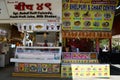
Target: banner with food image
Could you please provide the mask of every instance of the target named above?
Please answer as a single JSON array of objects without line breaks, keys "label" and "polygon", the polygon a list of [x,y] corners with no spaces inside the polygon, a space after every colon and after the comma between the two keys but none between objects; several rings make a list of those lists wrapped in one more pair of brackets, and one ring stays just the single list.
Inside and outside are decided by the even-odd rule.
[{"label": "banner with food image", "polygon": [[[81,0],[78,1],[74,0],[63,0],[63,6],[62,4],[63,9],[62,18],[63,24],[62,29],[65,30],[99,30],[110,31],[112,28],[112,26],[114,18],[114,12],[117,2],[118,1],[112,2],[111,2],[108,0],[105,3],[104,1],[98,2],[94,0],[88,0],[90,1],[86,0],[85,1]],[[104,3],[106,4],[103,4]]]},{"label": "banner with food image", "polygon": [[[64,78],[73,78],[73,80],[80,80],[81,78],[93,78],[91,77],[97,78],[94,80],[97,80],[98,76],[100,78],[110,78],[110,68],[109,64],[70,64],[72,65],[68,64],[62,64],[61,67],[61,77]],[[93,79],[89,79],[91,80]]]}]

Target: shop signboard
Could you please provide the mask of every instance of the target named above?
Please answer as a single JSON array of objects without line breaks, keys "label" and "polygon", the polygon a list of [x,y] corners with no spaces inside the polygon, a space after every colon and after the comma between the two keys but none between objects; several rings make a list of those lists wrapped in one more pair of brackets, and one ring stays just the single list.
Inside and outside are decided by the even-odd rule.
[{"label": "shop signboard", "polygon": [[63,0],[63,5],[62,3],[63,10],[62,15],[63,25],[62,29],[65,30],[96,30],[109,31],[113,28],[112,27],[114,16],[114,11],[116,7],[117,1],[109,0],[101,0],[103,1],[99,0]]},{"label": "shop signboard", "polygon": [[93,77],[108,77],[109,79],[110,75],[110,68],[109,64],[103,64],[105,65],[99,64],[88,64],[84,65],[76,64],[72,64],[72,74],[73,78],[79,78],[84,77],[82,78]]},{"label": "shop signboard", "polygon": [[60,0],[29,0],[31,1],[27,0],[4,0],[6,1],[6,5],[8,10],[10,20],[40,20],[40,22],[44,21],[45,22],[60,22],[62,13],[62,1]]},{"label": "shop signboard", "polygon": [[0,19],[9,19],[8,11],[7,10],[7,6],[6,8],[4,0],[0,0]]},{"label": "shop signboard", "polygon": [[109,78],[110,76],[110,68],[109,64],[70,64],[72,65],[63,64],[61,68],[61,77],[65,77],[69,78],[70,77],[74,79],[72,80],[78,80],[82,78],[94,78],[92,77],[97,78]]}]

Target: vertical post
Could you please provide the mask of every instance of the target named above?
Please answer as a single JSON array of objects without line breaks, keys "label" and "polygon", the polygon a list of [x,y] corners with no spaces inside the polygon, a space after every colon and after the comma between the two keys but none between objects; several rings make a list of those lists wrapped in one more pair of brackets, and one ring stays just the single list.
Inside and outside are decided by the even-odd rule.
[{"label": "vertical post", "polygon": [[59,42],[63,43],[62,42],[62,32],[60,28],[59,35]]},{"label": "vertical post", "polygon": [[27,33],[28,32],[24,31],[24,37],[22,43],[23,41],[23,46],[26,46],[26,37]]},{"label": "vertical post", "polygon": [[109,49],[111,53],[112,50],[112,38],[109,38]]},{"label": "vertical post", "polygon": [[97,37],[96,42],[96,51],[99,52],[99,39]]},{"label": "vertical post", "polygon": [[60,42],[62,47],[62,25],[60,25],[59,30],[60,28],[59,35],[59,44]]}]

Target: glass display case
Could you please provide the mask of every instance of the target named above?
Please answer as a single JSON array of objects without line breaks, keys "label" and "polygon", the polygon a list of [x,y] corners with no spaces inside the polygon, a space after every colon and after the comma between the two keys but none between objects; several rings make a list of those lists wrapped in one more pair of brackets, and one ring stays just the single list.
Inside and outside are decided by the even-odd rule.
[{"label": "glass display case", "polygon": [[11,62],[19,62],[34,63],[60,63],[61,61],[61,47],[27,47],[21,46],[20,48],[20,46],[16,48],[16,50],[15,57],[11,59]]},{"label": "glass display case", "polygon": [[15,62],[15,72],[25,72],[32,73],[30,72],[34,73],[32,72],[37,73],[60,73],[60,69],[61,55],[61,47],[34,47],[36,46],[32,47],[30,47],[20,46],[16,48],[16,50],[14,58],[11,58],[11,62]]},{"label": "glass display case", "polygon": [[60,44],[62,42],[61,35],[61,26],[59,22],[59,24],[45,23],[34,23],[36,24],[31,23],[27,23],[25,24],[19,24],[18,27],[18,31],[22,32],[21,33],[22,43],[21,45],[16,47],[16,49],[15,53],[14,58],[11,58],[10,61],[15,63],[15,73],[19,75],[19,73],[21,73],[25,75],[26,73],[35,75],[37,73],[41,73],[41,76],[44,73],[49,76],[49,73],[54,74],[58,73],[59,76],[60,74],[60,70],[61,58],[62,48]]}]

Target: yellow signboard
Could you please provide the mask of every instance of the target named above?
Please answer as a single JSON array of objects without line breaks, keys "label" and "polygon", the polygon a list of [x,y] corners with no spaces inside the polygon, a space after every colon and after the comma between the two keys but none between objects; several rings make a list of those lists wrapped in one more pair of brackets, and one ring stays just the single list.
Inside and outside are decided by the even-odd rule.
[{"label": "yellow signboard", "polygon": [[93,64],[95,65],[90,64],[82,65],[76,64],[72,64],[72,72],[73,78],[78,77],[76,78],[83,77],[87,77],[85,78],[90,77],[110,77],[110,72],[109,65],[98,65],[100,64],[97,65]]},{"label": "yellow signboard", "polygon": [[102,2],[98,2],[95,0],[77,0],[79,1],[75,0],[63,0],[63,11],[62,15],[63,25],[63,30],[102,30],[109,31],[113,28],[112,27],[114,16],[114,11],[116,7],[116,5],[117,1],[116,3],[115,1],[111,2],[107,0],[106,2],[104,1],[105,2],[100,1]]},{"label": "yellow signboard", "polygon": [[109,64],[72,64],[70,65],[62,65],[61,70],[61,75],[62,77],[66,77],[70,78],[68,77],[75,78],[80,78],[78,79],[83,78],[98,77],[104,78],[103,77],[109,78],[110,76],[110,68]]}]

